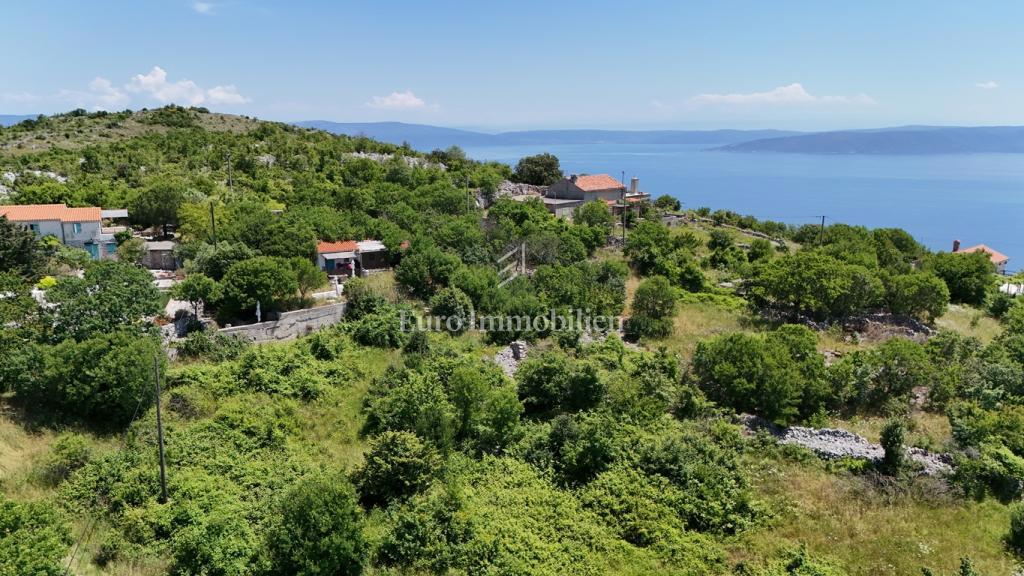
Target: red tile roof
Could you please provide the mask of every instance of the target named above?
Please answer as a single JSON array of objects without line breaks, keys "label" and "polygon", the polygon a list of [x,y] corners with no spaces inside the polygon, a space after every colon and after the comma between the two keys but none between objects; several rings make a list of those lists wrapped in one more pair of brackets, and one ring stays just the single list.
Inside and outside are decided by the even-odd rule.
[{"label": "red tile roof", "polygon": [[317,247],[317,253],[321,254],[339,252],[355,252],[358,247],[357,241],[347,241],[330,242],[322,241],[318,242]]},{"label": "red tile roof", "polygon": [[963,253],[984,252],[988,254],[993,264],[998,265],[1008,261],[1009,257],[983,244],[978,245],[958,250],[958,253]]},{"label": "red tile roof", "polygon": [[624,185],[614,178],[606,174],[591,175],[578,176],[575,183],[577,187],[584,191],[594,191],[612,189],[619,189],[624,188]]},{"label": "red tile roof", "polygon": [[44,204],[42,205],[16,205],[0,206],[0,216],[6,216],[9,221],[16,222],[47,221],[76,222],[101,221],[101,209],[97,207],[77,208],[70,208],[63,204]]}]

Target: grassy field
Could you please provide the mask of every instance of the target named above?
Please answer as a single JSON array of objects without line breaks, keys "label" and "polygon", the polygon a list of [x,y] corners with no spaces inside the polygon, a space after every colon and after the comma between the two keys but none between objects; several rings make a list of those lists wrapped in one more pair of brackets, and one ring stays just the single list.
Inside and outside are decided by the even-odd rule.
[{"label": "grassy field", "polygon": [[1002,332],[1002,328],[998,321],[991,317],[986,315],[984,311],[967,306],[951,304],[946,314],[936,320],[937,327],[953,330],[979,339],[984,344],[989,343]]},{"label": "grassy field", "polygon": [[908,488],[899,489],[878,484],[870,478],[856,476],[846,472],[829,473],[817,461],[804,464],[768,460],[761,468],[756,481],[758,494],[772,501],[780,514],[766,526],[739,537],[732,545],[732,560],[738,562],[756,562],[785,548],[795,549],[803,543],[815,554],[830,558],[854,576],[917,575],[923,566],[933,569],[935,574],[956,574],[961,557],[970,557],[981,575],[1004,575],[1012,573],[1015,563],[1001,540],[1009,525],[1009,515],[1006,507],[992,500],[977,502],[955,499],[936,481],[918,480]]}]

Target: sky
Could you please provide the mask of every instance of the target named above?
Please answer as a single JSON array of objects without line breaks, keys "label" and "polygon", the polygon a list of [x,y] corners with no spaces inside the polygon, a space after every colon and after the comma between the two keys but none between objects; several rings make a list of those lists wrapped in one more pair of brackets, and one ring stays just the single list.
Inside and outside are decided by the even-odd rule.
[{"label": "sky", "polygon": [[142,2],[41,0],[5,4],[0,10],[0,114],[54,113],[75,108],[118,110],[176,103],[275,120],[397,121],[489,130],[540,128],[704,129],[719,128],[768,128],[816,130],[922,124],[989,125],[1024,124],[1024,33],[1024,3],[1013,1],[984,3],[902,0],[898,2],[744,1],[478,1],[384,2],[231,0]]}]

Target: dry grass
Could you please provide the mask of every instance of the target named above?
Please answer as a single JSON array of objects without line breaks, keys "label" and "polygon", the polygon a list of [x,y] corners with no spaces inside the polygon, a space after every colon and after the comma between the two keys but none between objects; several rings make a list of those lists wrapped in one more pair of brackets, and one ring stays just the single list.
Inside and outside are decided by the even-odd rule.
[{"label": "dry grass", "polygon": [[868,479],[844,473],[830,474],[818,466],[776,462],[762,471],[757,481],[758,493],[783,504],[785,510],[771,525],[740,537],[731,546],[733,560],[756,563],[763,558],[771,557],[787,547],[792,549],[804,543],[813,554],[829,557],[844,567],[851,576],[919,575],[923,566],[931,567],[938,574],[955,574],[961,557],[970,557],[981,574],[1010,574],[1016,564],[1005,548],[1002,538],[1009,525],[1008,508],[994,501],[963,501],[946,494],[935,481],[923,480],[907,489],[882,488]]},{"label": "dry grass", "polygon": [[674,320],[674,332],[670,337],[660,340],[644,340],[648,346],[666,346],[668,350],[678,353],[689,361],[698,342],[703,339],[726,333],[740,331],[759,331],[758,322],[747,313],[724,309],[709,303],[683,303],[679,307]]},{"label": "dry grass", "polygon": [[[909,417],[905,441],[907,445],[920,447],[938,451],[948,449],[952,440],[952,433],[949,421],[945,415],[925,412],[916,412]],[[858,434],[875,443],[879,443],[881,431],[887,422],[886,418],[875,416],[858,416],[847,419],[835,418],[828,419],[828,427],[844,429]]]},{"label": "dry grass", "polygon": [[988,316],[981,310],[967,306],[951,304],[946,314],[936,320],[936,325],[940,328],[953,330],[963,334],[977,338],[985,345],[1002,333],[1002,327],[998,321]]}]

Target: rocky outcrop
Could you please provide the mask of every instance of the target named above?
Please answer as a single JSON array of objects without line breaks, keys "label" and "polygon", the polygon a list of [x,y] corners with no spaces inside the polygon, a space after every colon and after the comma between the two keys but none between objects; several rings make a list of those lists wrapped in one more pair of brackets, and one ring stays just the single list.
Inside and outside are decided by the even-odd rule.
[{"label": "rocky outcrop", "polygon": [[[797,426],[785,427],[777,426],[757,416],[749,415],[740,415],[740,421],[749,430],[755,432],[766,432],[776,438],[780,444],[796,445],[809,449],[822,459],[835,460],[848,458],[880,462],[884,456],[884,449],[879,445],[869,442],[866,438],[845,430],[833,428],[814,428]],[[914,447],[906,447],[906,454],[912,461],[920,465],[922,474],[933,476],[941,476],[952,472],[952,458],[947,454],[938,454]]]}]

